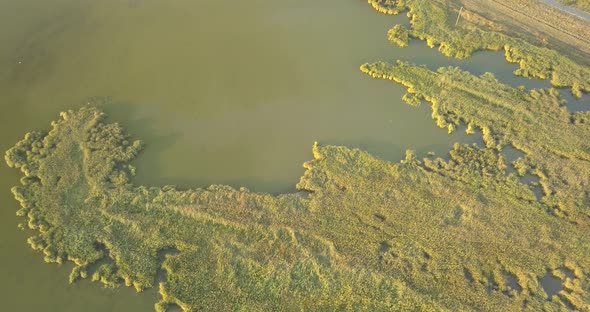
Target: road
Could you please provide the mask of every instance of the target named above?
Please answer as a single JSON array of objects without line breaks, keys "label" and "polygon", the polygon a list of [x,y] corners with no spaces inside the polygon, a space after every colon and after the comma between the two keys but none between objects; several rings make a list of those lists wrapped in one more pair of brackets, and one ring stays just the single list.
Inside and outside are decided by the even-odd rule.
[{"label": "road", "polygon": [[590,14],[587,13],[583,11],[577,9],[573,7],[567,6],[557,1],[553,0],[538,0],[541,2],[553,7],[584,19],[588,21],[590,21]]},{"label": "road", "polygon": [[[520,15],[536,22],[546,27],[566,35],[582,43],[582,47],[574,43],[574,46],[585,54],[590,55],[590,37],[586,36],[589,30],[587,26],[590,21],[590,15],[581,11],[564,5],[554,0],[540,0],[531,3],[533,8],[526,5],[528,1],[523,5],[516,5],[510,0],[486,0],[500,6],[509,11],[514,15]],[[564,12],[563,14],[555,14],[555,12],[544,12],[540,15],[535,13],[534,5],[549,9]],[[567,17],[566,15],[570,15],[572,20],[576,20],[579,22],[561,20],[556,16],[543,16],[543,14],[558,15],[563,15],[562,20]],[[523,21],[522,23],[525,28],[535,26]],[[511,22],[517,22],[520,20],[513,16]],[[567,41],[561,41],[567,44],[571,44]],[[584,29],[583,33],[579,29]],[[476,3],[481,0],[475,0]],[[554,17],[549,19],[547,17]]]}]

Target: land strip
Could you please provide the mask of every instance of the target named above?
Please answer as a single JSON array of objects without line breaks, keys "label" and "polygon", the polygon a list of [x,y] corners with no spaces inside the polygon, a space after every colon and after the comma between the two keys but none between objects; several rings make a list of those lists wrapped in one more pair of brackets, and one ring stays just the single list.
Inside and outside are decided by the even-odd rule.
[{"label": "land strip", "polygon": [[590,1],[588,0],[557,0],[561,3],[568,6],[573,7],[577,9],[585,12],[590,13]]},{"label": "land strip", "polygon": [[590,21],[538,1],[526,0],[515,1],[511,0],[460,0],[458,4],[464,6],[467,14],[474,13],[490,21],[503,26],[503,32],[530,41],[534,44],[549,46],[585,64],[589,64],[590,48]]},{"label": "land strip", "polygon": [[539,0],[560,10],[567,12],[574,15],[578,16],[587,20],[590,20],[590,14],[587,13],[575,7],[567,5],[567,1],[566,4],[559,2],[555,0]]}]

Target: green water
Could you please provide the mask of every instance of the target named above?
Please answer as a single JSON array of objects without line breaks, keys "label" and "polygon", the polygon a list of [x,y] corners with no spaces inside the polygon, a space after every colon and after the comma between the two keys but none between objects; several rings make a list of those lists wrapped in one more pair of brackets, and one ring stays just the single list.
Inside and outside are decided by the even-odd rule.
[{"label": "green water", "polygon": [[[310,158],[313,141],[363,148],[387,160],[398,161],[407,149],[415,149],[420,156],[432,151],[441,156],[456,142],[477,142],[479,138],[458,133],[451,136],[434,125],[427,104],[417,108],[402,104],[403,88],[385,81],[372,80],[360,73],[358,65],[368,61],[404,59],[432,67],[458,65],[477,74],[492,70],[505,83],[535,87],[547,86],[545,82],[515,79],[511,74],[515,67],[504,62],[501,53],[480,53],[466,61],[450,60],[421,43],[412,43],[408,49],[395,48],[384,39],[388,27],[405,20],[405,16],[393,17],[378,15],[364,1],[350,0],[254,0],[243,2],[156,0],[1,0],[0,8],[0,150],[5,151],[31,129],[45,129],[61,110],[78,107],[90,102],[100,104],[114,121],[121,122],[133,135],[147,142],[146,150],[136,161],[139,171],[135,183],[154,185],[173,184],[184,187],[197,187],[220,183],[274,193],[292,191],[303,171],[301,164]],[[48,265],[24,243],[28,234],[17,230],[16,203],[8,190],[18,182],[19,174],[3,165],[0,169],[0,235],[2,311],[150,311],[157,300],[155,290],[139,295],[129,288],[110,290],[86,281],[72,285],[67,283],[70,266]]]}]

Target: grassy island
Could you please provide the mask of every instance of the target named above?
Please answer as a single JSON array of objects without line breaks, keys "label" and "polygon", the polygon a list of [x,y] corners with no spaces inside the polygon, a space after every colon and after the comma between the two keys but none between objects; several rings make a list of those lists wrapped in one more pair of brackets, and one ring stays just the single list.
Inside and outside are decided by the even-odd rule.
[{"label": "grassy island", "polygon": [[[176,304],[186,311],[558,311],[571,309],[590,311],[590,142],[590,112],[569,112],[556,89],[530,90],[503,85],[490,73],[478,77],[454,67],[433,70],[403,62],[362,64],[361,71],[375,78],[391,80],[408,88],[404,100],[412,105],[429,102],[437,125],[453,132],[461,123],[484,134],[485,147],[456,144],[447,157],[418,159],[410,150],[399,164],[385,161],[360,150],[313,144],[313,159],[303,164],[306,170],[297,185],[298,192],[277,196],[219,185],[193,189],[141,186],[130,182],[137,169],[131,163],[144,144],[131,138],[119,124],[109,122],[99,108],[89,107],[63,112],[47,132],[30,132],[5,154],[6,164],[23,172],[22,182],[11,190],[22,207],[17,213],[25,221],[19,226],[35,230],[27,242],[50,263],[75,262],[69,281],[88,278],[113,288],[123,284],[139,291],[157,286],[162,298],[154,307],[161,312]],[[519,63],[517,74],[550,79],[555,87],[569,87],[576,96],[590,91],[590,69],[559,53],[498,32],[453,26],[452,10],[437,1],[368,1],[385,14],[407,12],[413,24],[410,30],[396,25],[387,36],[402,47],[413,38],[423,39],[449,56],[466,57],[478,50],[504,50],[509,61]],[[521,175],[537,175],[543,196],[536,198],[532,185],[521,183]],[[510,163],[501,151],[507,145],[522,151],[525,155]],[[544,279],[559,284],[558,291],[544,286]],[[163,281],[156,277],[166,272]]]}]

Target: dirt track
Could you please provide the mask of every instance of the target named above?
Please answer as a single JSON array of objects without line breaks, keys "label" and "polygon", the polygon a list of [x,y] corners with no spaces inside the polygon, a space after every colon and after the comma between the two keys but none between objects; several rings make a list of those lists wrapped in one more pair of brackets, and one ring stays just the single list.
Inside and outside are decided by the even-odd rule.
[{"label": "dirt track", "polygon": [[464,6],[466,10],[471,11],[503,26],[504,32],[527,40],[536,44],[547,45],[582,62],[590,65],[590,21],[537,0],[459,0],[460,5]]},{"label": "dirt track", "polygon": [[587,13],[577,9],[573,7],[567,6],[554,0],[538,0],[548,5],[565,12],[575,15],[579,17],[587,20],[590,21],[590,14]]}]

